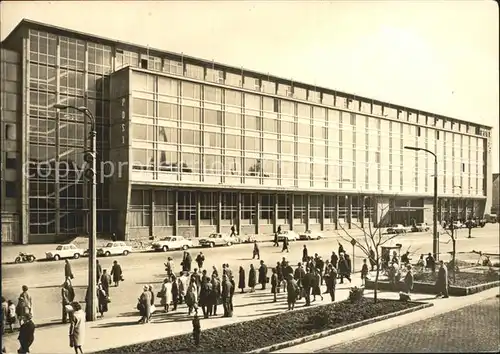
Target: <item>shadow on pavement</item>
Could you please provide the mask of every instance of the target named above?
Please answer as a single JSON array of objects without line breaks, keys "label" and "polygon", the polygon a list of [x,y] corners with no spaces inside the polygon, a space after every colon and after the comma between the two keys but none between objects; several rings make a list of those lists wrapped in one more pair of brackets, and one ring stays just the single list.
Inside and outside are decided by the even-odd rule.
[{"label": "shadow on pavement", "polygon": [[139,325],[138,320],[136,320],[132,321],[122,322],[106,323],[95,326],[97,328],[101,328],[120,327],[131,326],[135,325]]},{"label": "shadow on pavement", "polygon": [[233,306],[236,308],[245,307],[249,306],[253,306],[267,304],[271,304],[275,302],[272,300],[268,301],[260,301],[251,303],[236,305]]}]

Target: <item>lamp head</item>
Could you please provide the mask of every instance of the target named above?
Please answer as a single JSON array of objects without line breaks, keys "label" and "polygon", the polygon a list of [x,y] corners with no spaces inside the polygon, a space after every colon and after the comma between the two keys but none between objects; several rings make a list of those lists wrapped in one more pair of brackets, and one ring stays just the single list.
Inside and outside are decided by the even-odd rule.
[{"label": "lamp head", "polygon": [[59,109],[67,109],[69,106],[62,104],[57,103],[53,105],[54,108]]},{"label": "lamp head", "polygon": [[416,151],[420,151],[421,149],[422,148],[408,146],[404,146],[404,150],[405,149]]}]

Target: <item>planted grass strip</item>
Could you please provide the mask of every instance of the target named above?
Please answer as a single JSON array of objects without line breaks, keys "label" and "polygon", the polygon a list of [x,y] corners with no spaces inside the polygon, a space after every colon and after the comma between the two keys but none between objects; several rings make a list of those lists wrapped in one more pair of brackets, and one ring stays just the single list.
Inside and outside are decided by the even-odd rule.
[{"label": "planted grass strip", "polygon": [[[377,317],[420,306],[421,303],[380,299],[375,304],[372,299],[363,298],[354,304],[347,300],[341,302],[294,311],[285,311],[281,314],[210,329],[201,332],[200,346],[195,346],[191,334],[187,334],[101,351],[96,353],[104,354],[125,353],[176,352],[246,352],[268,347],[274,345],[278,342],[285,342],[313,335],[328,330],[334,329]],[[201,324],[203,330],[203,320]]]}]

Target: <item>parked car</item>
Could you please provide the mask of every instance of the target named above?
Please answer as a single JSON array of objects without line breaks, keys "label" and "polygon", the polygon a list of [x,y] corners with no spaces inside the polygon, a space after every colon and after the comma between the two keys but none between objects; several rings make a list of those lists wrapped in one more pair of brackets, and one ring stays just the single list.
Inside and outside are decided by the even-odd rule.
[{"label": "parked car", "polygon": [[[459,221],[454,221],[453,224],[453,229],[457,229],[466,228],[466,224],[463,224]],[[451,225],[447,225],[446,229],[451,229]]]},{"label": "parked car", "polygon": [[299,234],[299,239],[302,240],[319,240],[324,237],[323,236],[321,233],[317,232],[312,232],[311,230],[307,230],[307,231],[300,233]]},{"label": "parked car", "polygon": [[185,238],[181,236],[170,236],[162,239],[158,241],[153,242],[152,247],[155,251],[161,251],[165,252],[170,250],[181,249],[186,250],[193,247],[192,241]]},{"label": "parked car", "polygon": [[230,246],[236,243],[239,243],[239,241],[235,236],[231,236],[227,234],[221,233],[213,233],[208,236],[208,238],[203,238],[199,240],[199,242],[200,246],[205,247],[226,246]]},{"label": "parked car", "polygon": [[256,236],[253,234],[246,234],[248,235],[238,236],[236,238],[239,242],[237,243],[254,243],[256,239]]},{"label": "parked car", "polygon": [[[486,220],[484,219],[475,219],[468,221],[469,222],[471,223],[471,227],[474,228],[475,228],[479,227],[484,228],[486,224]],[[467,226],[467,222],[466,223]]]},{"label": "parked car", "polygon": [[296,232],[289,230],[284,230],[286,231],[282,231],[279,235],[278,233],[278,241],[283,241],[286,237],[288,240],[289,241],[295,241],[299,240],[299,236]]},{"label": "parked car", "polygon": [[411,227],[406,227],[401,224],[396,224],[389,227],[387,229],[387,233],[390,234],[403,234],[408,232],[411,231]]},{"label": "parked car", "polygon": [[72,258],[77,259],[84,254],[85,251],[83,249],[79,248],[73,244],[69,243],[71,244],[68,244],[58,245],[54,251],[52,251],[46,252],[46,259],[50,260],[54,260],[56,261],[63,258]]},{"label": "parked car", "polygon": [[426,232],[430,230],[430,226],[425,223],[417,223],[416,225],[412,226],[412,232]]},{"label": "parked car", "polygon": [[497,223],[498,221],[498,216],[495,214],[485,214],[484,217],[484,221],[485,219],[486,223]]},{"label": "parked car", "polygon": [[97,249],[97,256],[101,256],[122,255],[127,256],[128,254],[132,252],[132,247],[127,245],[125,242],[121,241],[117,241],[113,242],[110,242],[103,247]]}]

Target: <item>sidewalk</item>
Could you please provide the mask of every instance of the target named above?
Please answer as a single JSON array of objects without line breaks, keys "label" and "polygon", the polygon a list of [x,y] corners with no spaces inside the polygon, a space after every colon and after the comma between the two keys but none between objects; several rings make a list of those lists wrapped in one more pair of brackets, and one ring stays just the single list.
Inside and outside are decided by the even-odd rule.
[{"label": "sidewalk", "polygon": [[[306,343],[276,351],[276,353],[310,353],[333,347],[345,343],[347,343],[371,337],[375,335],[395,329],[404,325],[415,323],[424,319],[429,319],[436,316],[463,308],[467,306],[475,304],[489,298],[495,297],[499,292],[499,288],[494,288],[466,297],[451,297],[447,299],[436,299],[428,295],[420,294],[412,294],[412,300],[429,302],[434,304],[434,306],[405,315],[389,319],[371,324]],[[382,298],[399,298],[398,293],[384,293],[382,293]]]},{"label": "sidewalk", "polygon": [[[192,332],[191,317],[187,317],[187,308],[182,304],[176,312],[165,314],[158,311],[153,317],[152,323],[143,325],[136,324],[139,318],[138,312],[134,308],[136,303],[135,297],[131,295],[130,312],[122,314],[117,317],[100,319],[91,323],[87,323],[83,349],[85,353],[93,352],[113,347],[119,347]],[[202,330],[229,324],[256,319],[285,312],[287,308],[286,299],[286,293],[278,294],[278,303],[272,303],[272,295],[269,288],[264,291],[258,290],[254,293],[246,293],[242,295],[236,293],[234,299],[234,317],[230,318],[219,317],[208,319],[201,319],[201,326]],[[68,336],[69,325],[58,325],[54,326],[37,328],[35,332],[35,341],[31,348],[31,353],[71,353]],[[336,296],[338,302],[347,299],[350,287],[360,285],[360,279],[356,276],[351,284],[338,285]],[[9,353],[15,353],[19,346],[17,339],[18,332],[4,336],[3,341]],[[331,303],[328,295],[325,293],[323,302],[318,298],[314,305]],[[301,308],[305,300],[300,300],[296,308]],[[218,313],[222,314],[222,306],[218,306]],[[326,290],[323,285],[322,290]],[[260,289],[259,285],[256,289]]]}]

